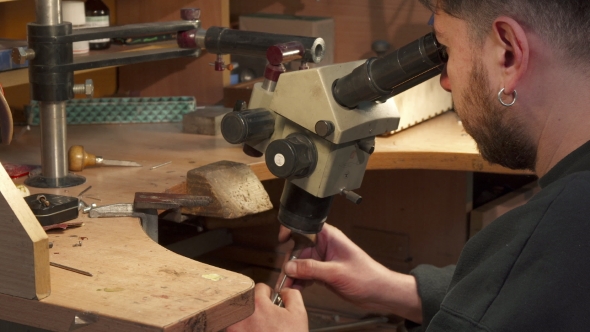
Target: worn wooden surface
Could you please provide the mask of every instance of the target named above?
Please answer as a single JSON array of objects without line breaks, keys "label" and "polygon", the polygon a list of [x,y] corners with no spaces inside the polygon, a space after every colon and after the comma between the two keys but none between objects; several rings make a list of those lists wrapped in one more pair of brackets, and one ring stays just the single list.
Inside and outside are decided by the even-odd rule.
[{"label": "worn wooden surface", "polygon": [[[0,295],[0,319],[58,331],[68,331],[76,316],[88,311],[96,315],[95,322],[84,329],[98,331],[104,330],[117,331],[145,330],[150,331],[217,331],[248,316],[253,310],[253,281],[239,274],[200,263],[178,255],[154,243],[144,234],[138,219],[132,218],[91,219],[82,214],[76,221],[83,221],[85,226],[49,234],[49,240],[55,244],[49,251],[50,261],[87,271],[95,276],[90,277],[51,267],[51,295],[41,301],[23,300],[7,295]],[[161,125],[126,125],[70,126],[68,133],[68,146],[81,143],[89,150],[112,159],[128,159],[141,163],[145,167],[117,167],[89,168],[77,174],[87,177],[87,182],[81,186],[59,189],[30,189],[35,193],[43,192],[75,196],[91,184],[92,188],[81,197],[87,202],[100,205],[116,203],[132,203],[135,192],[160,192],[185,180],[187,170],[219,160],[228,159],[248,164],[258,160],[245,156],[239,149],[213,137],[182,134],[180,124]],[[10,145],[0,147],[0,160],[13,163],[38,164],[40,159],[39,147],[39,127],[33,127]],[[150,171],[150,167],[171,160],[168,165]],[[80,241],[82,246],[72,247]],[[214,282],[218,274],[222,279]]]},{"label": "worn wooden surface", "polygon": [[[0,319],[56,330],[68,330],[76,315],[88,311],[96,313],[99,318],[93,326],[95,330],[127,331],[136,328],[150,330],[183,330],[202,324],[203,317],[207,317],[207,331],[213,331],[247,316],[252,311],[252,281],[240,275],[193,261],[177,255],[155,244],[143,233],[138,220],[133,218],[91,219],[82,214],[79,219],[86,223],[83,227],[50,234],[49,239],[56,244],[50,252],[50,259],[55,262],[91,272],[94,278],[51,267],[51,296],[39,301],[22,300],[6,295],[0,296]],[[183,134],[180,123],[172,124],[152,124],[68,126],[68,145],[79,144],[105,158],[136,161],[145,167],[116,167],[88,168],[78,174],[87,177],[87,183],[78,187],[42,190],[49,193],[76,196],[91,184],[93,188],[81,197],[89,203],[106,204],[132,202],[135,192],[162,192],[186,181],[186,171],[220,160],[228,160],[249,164],[260,180],[273,178],[261,159],[248,157],[241,152],[240,146],[232,146],[219,137]],[[448,113],[387,138],[377,139],[377,152],[370,158],[369,169],[440,169],[468,171],[512,172],[499,167],[489,165],[481,160],[470,137],[464,133],[454,114]],[[34,127],[14,140],[10,146],[0,146],[0,161],[25,164],[40,164],[39,127]],[[390,194],[402,195],[412,183],[401,184],[392,180],[387,187],[374,188],[371,181],[363,185],[363,190],[375,191],[375,195],[382,196],[381,206],[389,206]],[[201,276],[212,273],[222,275],[225,279],[215,282]],[[150,167],[172,160],[168,165],[150,171]],[[428,191],[426,187],[415,187],[420,198],[420,190]],[[82,247],[72,247],[78,241],[83,241]],[[405,225],[414,225],[409,218]],[[345,212],[346,218],[351,218],[352,214]],[[406,211],[404,215],[411,216],[411,211]],[[42,191],[31,188],[35,194]],[[384,209],[383,217],[390,215]],[[436,176],[447,177],[443,172]],[[440,246],[441,241],[432,245]]]},{"label": "worn wooden surface", "polygon": [[464,130],[460,120],[454,112],[448,112],[422,123],[417,126],[400,132],[388,137],[378,137],[376,141],[376,151],[369,160],[368,169],[424,169],[447,170],[463,170],[467,171],[514,174],[531,174],[531,171],[512,170],[484,161],[479,154],[475,142]]},{"label": "worn wooden surface", "polygon": [[4,294],[29,299],[42,299],[50,295],[50,278],[49,267],[48,238],[31,210],[22,197],[21,193],[15,186],[2,166],[0,168],[0,217],[0,226],[2,237],[0,243],[0,294]]}]

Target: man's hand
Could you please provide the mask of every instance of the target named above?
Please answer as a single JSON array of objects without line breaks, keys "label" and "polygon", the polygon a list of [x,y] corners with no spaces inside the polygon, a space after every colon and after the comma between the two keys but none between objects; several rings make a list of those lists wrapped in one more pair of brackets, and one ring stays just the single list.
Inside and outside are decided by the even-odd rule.
[{"label": "man's hand", "polygon": [[[326,223],[318,236],[317,245],[302,252],[299,259],[288,262],[284,268],[288,276],[295,279],[312,280],[318,280],[323,282],[341,296],[351,302],[363,308],[386,314],[395,314],[418,323],[422,321],[421,303],[417,290],[415,277],[395,272],[388,269],[374,260],[336,228]],[[285,241],[289,235],[288,230],[282,229],[279,235],[279,241]]]},{"label": "man's hand", "polygon": [[308,319],[300,291],[288,288],[284,288],[281,292],[281,296],[286,307],[282,308],[273,304],[270,299],[271,293],[271,288],[264,284],[257,284],[255,288],[255,312],[249,317],[227,328],[227,332],[255,331],[259,332],[270,331],[279,331],[308,332]]}]

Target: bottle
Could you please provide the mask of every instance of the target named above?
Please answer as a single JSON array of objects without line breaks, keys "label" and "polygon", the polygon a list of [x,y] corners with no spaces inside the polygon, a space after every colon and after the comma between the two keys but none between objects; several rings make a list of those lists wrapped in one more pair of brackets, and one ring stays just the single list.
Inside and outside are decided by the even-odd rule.
[{"label": "bottle", "polygon": [[[82,1],[62,1],[62,12],[63,20],[72,23],[72,29],[74,30],[86,28],[85,9],[85,3]],[[77,42],[73,42],[73,54],[84,54],[89,52],[89,41],[81,41]]]},{"label": "bottle", "polygon": [[[109,26],[110,18],[110,11],[108,7],[100,0],[86,0],[85,5],[86,24],[88,28],[99,27],[105,27]],[[108,37],[104,39],[89,40],[89,46],[90,50],[98,50],[109,49],[111,41]]]}]

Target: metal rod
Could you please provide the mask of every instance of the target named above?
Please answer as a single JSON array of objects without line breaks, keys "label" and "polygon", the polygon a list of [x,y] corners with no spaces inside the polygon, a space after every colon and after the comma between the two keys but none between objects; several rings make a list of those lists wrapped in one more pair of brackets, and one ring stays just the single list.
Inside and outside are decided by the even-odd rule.
[{"label": "metal rod", "polygon": [[71,40],[71,42],[96,39],[101,37],[114,38],[127,38],[135,36],[160,34],[191,30],[199,27],[200,23],[193,21],[172,21],[168,22],[161,22],[134,24],[88,29],[78,29],[73,31],[71,35],[60,37],[67,42]]},{"label": "metal rod", "polygon": [[62,18],[60,0],[35,0],[36,14],[36,23],[40,25],[57,25],[62,23]]},{"label": "metal rod", "polygon": [[318,37],[308,37],[276,34],[250,31],[236,30],[220,27],[208,27],[204,40],[205,42],[205,47],[210,53],[221,54],[244,55],[266,58],[266,54],[269,47],[278,44],[297,41],[303,45],[304,49],[303,59],[307,62],[319,63],[323,58],[325,54],[325,43],[323,39]]},{"label": "metal rod", "polygon": [[55,267],[67,270],[73,272],[88,276],[92,277],[93,275],[89,272],[81,270],[67,266],[52,262],[50,262],[50,265]]},{"label": "metal rod", "polygon": [[41,125],[41,139],[42,153],[41,158],[42,174],[45,178],[56,179],[62,178],[68,176],[66,146],[66,102],[39,102]]},{"label": "metal rod", "polygon": [[82,70],[114,66],[133,64],[144,62],[162,60],[183,57],[199,57],[201,50],[198,49],[164,48],[160,49],[137,51],[133,51],[121,53],[111,53],[93,54],[77,58],[71,63],[54,66],[37,66],[38,73],[49,73],[70,72]]},{"label": "metal rod", "polygon": [[77,197],[80,197],[81,196],[92,188],[92,186],[90,186],[88,187],[81,192],[79,193]]},{"label": "metal rod", "polygon": [[157,165],[153,166],[149,169],[151,170],[162,167],[163,166],[165,166],[172,163],[172,161],[170,161]]}]

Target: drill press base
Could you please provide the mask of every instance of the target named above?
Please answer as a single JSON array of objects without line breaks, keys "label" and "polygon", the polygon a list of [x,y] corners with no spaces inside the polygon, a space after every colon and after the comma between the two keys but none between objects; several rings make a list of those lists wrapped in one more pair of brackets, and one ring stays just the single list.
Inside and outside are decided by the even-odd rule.
[{"label": "drill press base", "polygon": [[77,186],[82,184],[86,182],[86,178],[82,176],[70,173],[66,176],[61,178],[48,178],[41,175],[35,176],[27,179],[25,182],[26,185],[37,188],[61,188]]}]

